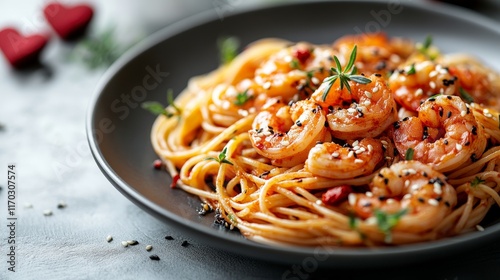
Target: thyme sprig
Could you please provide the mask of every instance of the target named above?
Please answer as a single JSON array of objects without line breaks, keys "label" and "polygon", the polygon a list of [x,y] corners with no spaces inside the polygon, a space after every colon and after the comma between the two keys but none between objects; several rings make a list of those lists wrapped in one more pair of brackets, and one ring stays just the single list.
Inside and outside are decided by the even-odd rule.
[{"label": "thyme sprig", "polygon": [[410,161],[408,160],[413,160],[414,153],[414,149],[412,148],[408,148],[405,154],[405,160]]},{"label": "thyme sprig", "polygon": [[357,46],[355,45],[351,53],[349,60],[347,64],[343,69],[337,56],[334,56],[334,59],[336,66],[331,68],[333,75],[325,79],[323,83],[327,83],[327,86],[324,91],[322,96],[322,100],[325,101],[331,88],[336,81],[340,79],[340,87],[341,91],[345,86],[349,92],[351,92],[351,88],[348,81],[353,81],[362,84],[367,84],[371,82],[371,80],[361,75],[356,75],[357,69],[354,65],[357,54]]},{"label": "thyme sprig", "polygon": [[[167,92],[167,102],[169,106],[169,107],[165,108],[165,106],[159,102],[153,101],[147,101],[142,103],[141,106],[142,108],[147,110],[153,114],[158,115],[162,114],[166,116],[167,118],[171,118],[173,116],[181,116],[182,112],[181,108],[178,107],[174,102],[173,94],[173,90],[169,89]],[[174,112],[172,112],[167,108],[173,108]]]},{"label": "thyme sprig", "polygon": [[481,179],[480,177],[476,176],[471,182],[471,187],[475,187],[486,182],[486,181]]},{"label": "thyme sprig", "polygon": [[220,63],[222,65],[226,64],[230,62],[237,56],[239,47],[240,45],[240,41],[235,37],[224,37],[219,39],[217,42],[218,48],[219,49]]},{"label": "thyme sprig", "polygon": [[474,102],[474,98],[471,95],[471,94],[461,87],[459,87],[459,93],[461,98],[467,103],[469,103],[469,104]]}]

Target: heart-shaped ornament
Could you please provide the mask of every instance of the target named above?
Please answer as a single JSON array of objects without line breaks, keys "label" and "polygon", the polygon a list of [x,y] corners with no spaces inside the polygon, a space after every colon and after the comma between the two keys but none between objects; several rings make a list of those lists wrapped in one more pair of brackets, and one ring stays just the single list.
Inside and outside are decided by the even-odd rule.
[{"label": "heart-shaped ornament", "polygon": [[93,9],[88,5],[83,4],[74,6],[66,6],[56,2],[45,5],[44,14],[46,19],[60,37],[65,40],[72,40],[82,35],[85,31],[93,16]]},{"label": "heart-shaped ornament", "polygon": [[21,68],[29,65],[38,62],[39,56],[48,41],[48,36],[36,34],[26,37],[22,36],[15,28],[6,28],[1,30],[0,31],[0,48],[11,65],[16,68]]}]

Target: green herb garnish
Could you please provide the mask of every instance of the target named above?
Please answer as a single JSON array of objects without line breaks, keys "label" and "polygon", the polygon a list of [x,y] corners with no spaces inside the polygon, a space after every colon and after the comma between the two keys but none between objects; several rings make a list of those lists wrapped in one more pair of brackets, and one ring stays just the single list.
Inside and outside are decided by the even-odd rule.
[{"label": "green herb garnish", "polygon": [[422,50],[425,51],[427,51],[430,47],[432,44],[432,42],[433,40],[431,35],[428,35],[425,40],[422,46]]},{"label": "green herb garnish", "polygon": [[219,51],[220,59],[220,63],[222,64],[226,64],[232,61],[237,55],[240,44],[239,40],[235,37],[225,37],[220,39],[219,39],[217,43]]},{"label": "green herb garnish", "polygon": [[435,48],[432,47],[433,40],[431,35],[428,35],[425,40],[424,43],[418,45],[417,48],[421,53],[425,55],[431,60],[433,60],[439,55],[439,51]]},{"label": "green herb garnish", "polygon": [[471,187],[475,187],[486,182],[487,181],[483,180],[477,176],[471,181]]},{"label": "green herb garnish", "polygon": [[218,162],[220,164],[224,163],[228,164],[233,165],[233,163],[226,159],[227,147],[223,147],[225,148],[219,153],[218,158],[210,157],[208,157],[204,160],[214,160]]},{"label": "green herb garnish", "polygon": [[408,160],[413,160],[414,153],[414,149],[412,148],[408,148],[405,154],[405,160],[410,161]]},{"label": "green herb garnish", "polygon": [[470,103],[474,102],[474,98],[464,89],[461,87],[459,87],[459,93],[463,100],[466,102],[470,104]]},{"label": "green herb garnish", "polygon": [[415,64],[413,64],[409,67],[411,68],[406,72],[408,76],[409,75],[412,75],[416,73]]},{"label": "green herb garnish", "polygon": [[408,209],[402,209],[402,210],[398,212],[393,214],[389,214],[381,210],[377,209],[374,212],[377,222],[378,228],[384,233],[385,237],[385,242],[387,243],[391,243],[392,241],[392,236],[391,231],[393,227],[397,225],[397,224],[403,215],[404,216],[408,211]]},{"label": "green herb garnish", "polygon": [[359,222],[355,215],[352,212],[349,216],[349,228],[352,229],[357,229],[358,225],[358,221]]},{"label": "green herb garnish", "polygon": [[349,81],[354,81],[361,84],[367,84],[371,82],[371,80],[361,75],[356,75],[357,69],[354,65],[357,53],[357,46],[355,45],[351,53],[348,63],[342,71],[342,68],[339,59],[334,55],[334,60],[336,64],[336,68],[332,67],[331,70],[334,74],[324,80],[324,83],[328,83],[328,84],[324,91],[322,96],[322,100],[325,101],[330,90],[332,86],[338,78],[340,81],[340,89],[342,90],[344,86],[351,92]]},{"label": "green herb garnish", "polygon": [[248,89],[245,90],[245,91],[237,93],[236,98],[236,99],[234,102],[234,104],[238,106],[242,106],[248,101],[253,98],[253,95],[249,95],[248,93]]},{"label": "green herb garnish", "polygon": [[299,63],[298,59],[292,59],[292,61],[290,63],[290,67],[293,69],[299,69],[300,67],[300,61]]},{"label": "green herb garnish", "polygon": [[176,115],[180,117],[181,113],[182,113],[181,109],[177,106],[175,105],[173,95],[173,91],[174,90],[170,89],[167,92],[167,101],[170,107],[173,108],[175,112],[170,112],[165,106],[158,102],[154,101],[148,101],[141,103],[141,107],[156,115],[164,114],[167,118],[169,118]]}]

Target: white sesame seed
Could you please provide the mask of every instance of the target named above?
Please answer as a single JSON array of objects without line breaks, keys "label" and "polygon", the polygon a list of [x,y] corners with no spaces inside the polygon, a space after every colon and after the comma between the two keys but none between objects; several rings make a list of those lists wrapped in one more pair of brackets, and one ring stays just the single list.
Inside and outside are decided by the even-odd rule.
[{"label": "white sesame seed", "polygon": [[407,77],[405,76],[400,76],[400,78],[401,82],[405,82],[407,79]]},{"label": "white sesame seed", "polygon": [[360,146],[355,146],[351,149],[356,152],[357,151],[360,149]]},{"label": "white sesame seed", "polygon": [[353,108],[349,108],[346,110],[350,113],[354,113],[357,111]]},{"label": "white sesame seed", "polygon": [[435,66],[435,70],[438,71],[442,70],[442,68],[443,70],[442,65],[438,64]]},{"label": "white sesame seed", "polygon": [[466,111],[461,111],[460,115],[463,117],[467,116],[466,115]]},{"label": "white sesame seed", "polygon": [[438,73],[438,72],[433,70],[433,71],[430,72],[429,75],[430,78],[435,77]]},{"label": "white sesame seed", "polygon": [[410,181],[409,180],[405,180],[405,184],[404,182],[405,187],[409,187],[410,185]]},{"label": "white sesame seed", "polygon": [[409,199],[413,196],[409,193],[405,194],[402,198],[403,199]]},{"label": "white sesame seed", "polygon": [[377,223],[377,218],[373,216],[365,220],[365,223],[368,225],[376,225]]},{"label": "white sesame seed", "polygon": [[440,74],[444,75],[448,73],[445,69],[441,69],[440,71],[439,69],[439,74]]},{"label": "white sesame seed", "polygon": [[494,116],[490,113],[485,114],[483,115],[488,118],[492,118]]},{"label": "white sesame seed", "polygon": [[353,142],[352,145],[354,147],[358,146],[359,144],[359,140],[357,140]]},{"label": "white sesame seed", "polygon": [[416,191],[420,189],[422,187],[416,184],[415,184],[411,186],[411,190],[414,191]]},{"label": "white sesame seed", "polygon": [[356,159],[355,158],[354,163],[363,163],[365,162],[361,159]]},{"label": "white sesame seed", "polygon": [[230,108],[231,104],[229,101],[224,101],[222,104],[222,108],[226,110],[228,110]]},{"label": "white sesame seed", "polygon": [[436,83],[433,81],[432,80],[429,84],[429,86],[433,89],[437,88],[436,87]]},{"label": "white sesame seed", "polygon": [[429,199],[428,202],[430,205],[437,206],[439,205],[439,202],[435,199]]},{"label": "white sesame seed", "polygon": [[462,146],[462,145],[457,143],[456,146],[457,151],[461,151],[463,147]]},{"label": "white sesame seed", "polygon": [[367,191],[366,194],[367,197],[373,197],[373,193],[369,191]]},{"label": "white sesame seed", "polygon": [[341,155],[337,152],[333,152],[335,153],[332,153],[332,157],[335,158],[339,157]]},{"label": "white sesame seed", "polygon": [[263,88],[267,90],[268,89],[271,87],[271,82],[267,81],[269,82],[267,82],[263,84]]},{"label": "white sesame seed", "polygon": [[349,151],[347,158],[349,158],[353,157],[354,153],[353,151]]},{"label": "white sesame seed", "polygon": [[388,145],[388,142],[384,140],[379,141],[384,145]]},{"label": "white sesame seed", "polygon": [[439,92],[440,94],[444,94],[444,88],[440,88]]},{"label": "white sesame seed", "polygon": [[481,232],[485,230],[484,227],[483,227],[480,225],[476,225],[476,229],[479,231],[481,231]]},{"label": "white sesame seed", "polygon": [[387,204],[394,204],[396,201],[394,199],[390,198],[386,200]]},{"label": "white sesame seed", "polygon": [[371,104],[370,100],[366,100],[361,104],[365,106],[370,106]]},{"label": "white sesame seed", "polygon": [[373,146],[370,144],[368,144],[367,147],[369,152],[372,152],[373,150]]},{"label": "white sesame seed", "polygon": [[247,111],[250,113],[255,113],[256,112],[256,108],[254,107],[251,108]]},{"label": "white sesame seed", "polygon": [[52,211],[47,209],[48,210],[44,210],[43,213],[43,215],[47,216],[51,216],[53,214]]},{"label": "white sesame seed", "polygon": [[348,201],[350,205],[354,205],[356,202],[356,195],[354,193],[350,193],[348,196]]},{"label": "white sesame seed", "polygon": [[415,93],[416,96],[420,96],[423,95],[423,89],[422,88],[418,88]]},{"label": "white sesame seed", "polygon": [[291,143],[287,140],[283,140],[282,143],[282,145],[287,146]]},{"label": "white sesame seed", "polygon": [[395,63],[399,63],[401,60],[400,56],[395,54],[391,54],[390,59],[390,61]]},{"label": "white sesame seed", "polygon": [[378,86],[374,86],[376,87],[373,87],[372,92],[375,93],[379,91],[379,87]]},{"label": "white sesame seed", "polygon": [[489,113],[489,109],[485,109],[487,108],[483,109],[483,114],[488,114]]},{"label": "white sesame seed", "polygon": [[312,76],[311,81],[314,85],[318,85],[320,82],[318,78],[314,77],[313,78]]},{"label": "white sesame seed", "polygon": [[121,244],[123,247],[128,247],[128,245],[129,245],[127,241],[122,241]]},{"label": "white sesame seed", "polygon": [[283,60],[288,63],[290,63],[293,59],[291,55],[288,55],[284,57]]},{"label": "white sesame seed", "polygon": [[238,112],[238,114],[244,117],[248,116],[249,114],[247,110],[239,109]]},{"label": "white sesame seed", "polygon": [[151,246],[153,245],[148,245],[144,248],[148,251],[151,251],[153,247]]},{"label": "white sesame seed", "polygon": [[355,151],[356,154],[360,154],[365,152],[365,150],[363,149],[357,149],[359,150]]},{"label": "white sesame seed", "polygon": [[114,238],[110,235],[109,234],[106,238],[107,243],[108,242],[111,242],[113,239]]},{"label": "white sesame seed", "polygon": [[26,208],[31,208],[34,206],[30,203],[25,203],[24,206]]},{"label": "white sesame seed", "polygon": [[393,159],[392,157],[387,156],[386,155],[385,160],[389,161]]},{"label": "white sesame seed", "polygon": [[368,91],[364,91],[364,93],[368,98],[372,98],[372,93],[371,93]]}]

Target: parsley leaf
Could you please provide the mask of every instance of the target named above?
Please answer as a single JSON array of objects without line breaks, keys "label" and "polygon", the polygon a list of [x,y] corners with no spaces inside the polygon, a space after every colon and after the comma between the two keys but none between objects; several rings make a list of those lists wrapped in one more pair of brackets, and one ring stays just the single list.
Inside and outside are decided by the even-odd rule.
[{"label": "parsley leaf", "polygon": [[389,214],[379,209],[375,209],[374,213],[377,221],[378,228],[384,233],[385,237],[385,242],[387,243],[391,243],[392,241],[392,236],[391,231],[393,227],[397,225],[397,224],[403,215],[404,216],[408,211],[408,209],[403,209],[393,214]]},{"label": "parsley leaf", "polygon": [[212,157],[208,157],[204,160],[212,160],[216,161],[220,164],[224,163],[228,164],[233,165],[233,163],[226,159],[227,147],[223,147],[225,148],[219,154],[217,158]]},{"label": "parsley leaf", "polygon": [[340,87],[341,91],[345,86],[349,92],[352,92],[348,81],[353,81],[362,84],[367,84],[372,82],[371,80],[361,75],[356,75],[357,69],[354,65],[357,53],[357,46],[355,45],[352,51],[348,62],[344,69],[342,69],[340,62],[337,56],[334,56],[334,60],[337,68],[332,67],[331,70],[333,74],[332,76],[328,77],[323,82],[328,84],[324,91],[322,96],[322,100],[325,101],[331,88],[336,81],[340,79]]},{"label": "parsley leaf", "polygon": [[180,116],[182,112],[180,108],[174,104],[173,92],[171,88],[167,92],[167,101],[169,105],[173,108],[175,112],[173,113],[167,110],[169,108],[165,108],[165,106],[158,102],[154,101],[147,101],[142,103],[141,106],[142,108],[147,110],[153,114],[158,115],[162,114],[169,118],[175,115]]},{"label": "parsley leaf", "polygon": [[471,182],[471,187],[475,187],[486,182],[486,181],[481,179],[480,177],[476,176]]},{"label": "parsley leaf", "polygon": [[408,148],[405,154],[405,160],[413,160],[414,153],[414,149],[412,148]]},{"label": "parsley leaf", "polygon": [[474,102],[474,98],[464,89],[461,87],[459,87],[459,93],[462,98],[465,102],[470,104],[470,103]]},{"label": "parsley leaf", "polygon": [[409,67],[411,68],[405,73],[408,75],[412,75],[416,73],[415,64],[413,64]]},{"label": "parsley leaf", "polygon": [[235,37],[223,37],[225,38],[220,38],[217,43],[219,51],[220,59],[220,63],[222,64],[226,64],[232,61],[237,55],[240,44],[239,40]]},{"label": "parsley leaf", "polygon": [[248,89],[245,90],[245,91],[237,93],[236,98],[236,99],[234,102],[234,104],[238,106],[242,106],[248,101],[253,98],[253,96],[248,94]]}]

